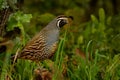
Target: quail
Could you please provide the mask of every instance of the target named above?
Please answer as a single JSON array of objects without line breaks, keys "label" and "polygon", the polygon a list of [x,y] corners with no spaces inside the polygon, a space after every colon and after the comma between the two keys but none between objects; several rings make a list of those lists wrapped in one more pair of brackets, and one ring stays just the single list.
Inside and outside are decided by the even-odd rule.
[{"label": "quail", "polygon": [[39,61],[47,59],[53,56],[53,55],[57,49],[57,47],[59,36],[60,31],[61,27],[62,27],[67,24],[69,24],[70,20],[71,20],[74,18],[71,16],[68,17],[68,16],[61,15],[59,16],[54,19],[45,27],[36,35],[29,41],[21,51],[21,52],[18,53],[17,58],[18,59],[23,59],[35,61]]}]

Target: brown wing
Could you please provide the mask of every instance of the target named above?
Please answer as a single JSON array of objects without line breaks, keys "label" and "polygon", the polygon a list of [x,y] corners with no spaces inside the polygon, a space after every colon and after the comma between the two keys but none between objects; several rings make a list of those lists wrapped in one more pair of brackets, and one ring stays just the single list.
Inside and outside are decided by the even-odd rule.
[{"label": "brown wing", "polygon": [[27,59],[34,61],[36,61],[41,60],[45,50],[46,46],[45,38],[43,37],[42,33],[39,33],[39,34],[32,38],[32,40],[27,43],[29,44],[26,45],[18,56],[18,58]]}]

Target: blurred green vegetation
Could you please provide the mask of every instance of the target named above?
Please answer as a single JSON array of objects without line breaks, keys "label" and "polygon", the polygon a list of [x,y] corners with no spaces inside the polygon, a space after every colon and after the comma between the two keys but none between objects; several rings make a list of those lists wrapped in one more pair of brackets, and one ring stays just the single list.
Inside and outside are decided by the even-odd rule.
[{"label": "blurred green vegetation", "polygon": [[[22,5],[21,6],[20,10],[13,12],[9,17],[7,24],[6,30],[8,31],[15,30],[13,29],[17,27],[20,29],[21,33],[20,35],[11,40],[11,39],[8,40],[10,44],[5,44],[6,48],[7,47],[5,52],[1,53],[0,54],[0,80],[7,80],[8,77],[12,80],[31,80],[35,77],[34,71],[38,66],[33,62],[21,60],[18,60],[14,67],[13,71],[11,71],[12,65],[10,58],[11,54],[15,54],[17,50],[21,48],[36,34],[52,20],[56,16],[61,15],[61,14],[73,16],[74,18],[72,25],[62,29],[61,30],[60,40],[58,49],[52,60],[42,62],[42,66],[43,66],[47,69],[52,72],[52,79],[55,80],[89,80],[120,80],[120,4],[120,0],[65,0],[67,1],[61,0],[24,0],[24,2],[20,4]],[[1,0],[0,3],[0,10],[4,9],[9,7],[5,0]],[[17,0],[13,0],[15,4]],[[0,43],[1,47],[2,43]]]}]

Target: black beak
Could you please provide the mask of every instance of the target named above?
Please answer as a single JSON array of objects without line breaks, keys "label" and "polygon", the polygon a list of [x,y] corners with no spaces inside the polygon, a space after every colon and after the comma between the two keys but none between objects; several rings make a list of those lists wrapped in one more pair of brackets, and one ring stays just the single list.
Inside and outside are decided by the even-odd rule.
[{"label": "black beak", "polygon": [[73,16],[69,16],[68,19],[69,17],[72,21],[74,19]]}]

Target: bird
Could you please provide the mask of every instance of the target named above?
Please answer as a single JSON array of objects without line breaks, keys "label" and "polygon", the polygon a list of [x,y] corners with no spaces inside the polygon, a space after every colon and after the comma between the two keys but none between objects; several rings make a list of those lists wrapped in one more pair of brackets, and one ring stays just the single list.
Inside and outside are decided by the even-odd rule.
[{"label": "bird", "polygon": [[13,56],[14,59],[15,57],[16,56],[16,59],[22,59],[34,61],[36,62],[45,60],[51,58],[55,53],[56,52],[59,40],[60,31],[63,26],[65,26],[65,25],[70,23],[70,20],[73,20],[73,17],[71,16],[59,15],[61,16],[58,16],[55,18],[45,27],[37,34],[29,41],[28,42],[22,49],[19,53],[18,51],[18,54]]}]

